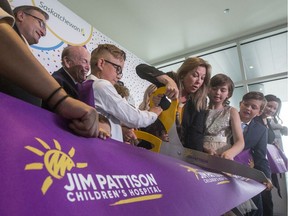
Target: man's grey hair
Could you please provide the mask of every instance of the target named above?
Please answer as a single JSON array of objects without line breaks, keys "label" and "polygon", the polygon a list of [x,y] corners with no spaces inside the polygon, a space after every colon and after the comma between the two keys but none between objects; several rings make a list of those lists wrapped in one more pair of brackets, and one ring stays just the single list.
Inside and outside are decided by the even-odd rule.
[{"label": "man's grey hair", "polygon": [[46,12],[39,8],[35,6],[27,5],[22,5],[24,6],[19,6],[15,8],[14,9],[13,11],[15,18],[16,16],[19,11],[28,12],[35,10],[41,13],[45,18],[47,20],[49,19],[49,15]]}]

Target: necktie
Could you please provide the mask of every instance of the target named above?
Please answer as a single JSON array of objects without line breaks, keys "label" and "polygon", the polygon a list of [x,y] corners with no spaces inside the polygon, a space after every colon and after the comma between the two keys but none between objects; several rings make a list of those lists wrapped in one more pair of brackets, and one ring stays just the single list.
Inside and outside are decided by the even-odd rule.
[{"label": "necktie", "polygon": [[243,123],[243,121],[241,124],[242,132],[245,133],[246,133],[248,128],[247,125],[248,127],[247,123]]}]

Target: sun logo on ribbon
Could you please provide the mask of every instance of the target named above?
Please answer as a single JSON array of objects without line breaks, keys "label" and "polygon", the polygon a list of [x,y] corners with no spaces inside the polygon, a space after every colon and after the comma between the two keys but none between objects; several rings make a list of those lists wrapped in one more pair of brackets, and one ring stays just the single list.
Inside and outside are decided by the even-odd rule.
[{"label": "sun logo on ribbon", "polygon": [[195,177],[199,180],[199,176],[198,169],[192,168],[192,167],[180,164],[180,166],[187,169],[187,172],[191,172],[194,173]]},{"label": "sun logo on ribbon", "polygon": [[25,146],[26,149],[43,158],[44,163],[38,162],[27,164],[26,163],[25,170],[41,170],[45,167],[47,171],[48,171],[50,175],[46,177],[42,185],[41,190],[44,195],[53,183],[53,178],[58,179],[62,179],[65,175],[66,171],[70,171],[73,167],[84,168],[88,166],[87,163],[75,163],[72,159],[75,154],[75,150],[72,146],[67,154],[61,151],[61,145],[57,140],[53,139],[55,148],[53,149],[45,142],[39,138],[34,138],[46,149],[46,153],[34,147],[30,146]]}]

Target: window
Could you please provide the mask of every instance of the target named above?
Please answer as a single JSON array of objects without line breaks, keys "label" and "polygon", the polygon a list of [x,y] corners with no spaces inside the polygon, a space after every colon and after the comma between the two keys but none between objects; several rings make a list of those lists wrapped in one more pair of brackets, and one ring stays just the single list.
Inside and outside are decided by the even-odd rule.
[{"label": "window", "polygon": [[[212,75],[219,73],[223,73],[229,76],[234,82],[236,86],[233,95],[230,99],[230,105],[233,106],[239,110],[239,103],[244,95],[247,91],[261,91],[264,95],[273,94],[280,98],[282,102],[282,106],[280,114],[284,126],[288,127],[288,117],[287,113],[288,107],[288,74],[287,29],[286,25],[270,32],[266,31],[261,34],[244,37],[234,41],[230,42],[225,45],[222,44],[218,46],[216,45],[212,48],[203,49],[187,55],[185,57],[199,56],[208,61],[212,67]],[[176,60],[176,63],[171,61],[161,65],[162,69],[167,72],[176,69],[183,63]],[[282,136],[282,140],[284,152],[288,155],[288,136]],[[288,173],[286,173],[286,180],[288,185]]]},{"label": "window", "polygon": [[239,86],[241,87],[236,87],[234,90],[232,97],[229,99],[230,103],[230,105],[236,108],[237,108],[238,111],[240,107],[239,106],[240,103],[244,94],[245,94],[245,91],[243,86]]},{"label": "window", "polygon": [[164,64],[161,64],[154,66],[158,69],[166,73],[172,71],[177,72],[178,68],[181,66],[185,59],[183,58],[175,60],[174,61],[168,62]]},{"label": "window", "polygon": [[266,37],[262,39],[252,41],[241,45],[241,49],[243,61],[244,69],[246,73],[248,79],[256,78],[269,75],[280,73],[287,72],[287,32],[283,32],[285,33],[280,33],[270,37]]},{"label": "window", "polygon": [[[249,92],[250,91],[259,91],[263,93],[264,95],[271,94],[275,95],[280,98],[282,102],[285,101],[287,101],[288,103],[288,82],[287,77],[286,79],[282,79],[273,81],[269,81],[255,84],[252,84],[248,85]],[[283,113],[283,110],[282,111]]]},{"label": "window", "polygon": [[226,48],[219,51],[213,52],[208,54],[198,55],[200,57],[204,59],[209,62],[209,63],[212,67],[212,76],[221,73],[228,75],[234,82],[237,82],[242,81],[242,77],[240,69],[240,65],[236,45],[232,47]]}]

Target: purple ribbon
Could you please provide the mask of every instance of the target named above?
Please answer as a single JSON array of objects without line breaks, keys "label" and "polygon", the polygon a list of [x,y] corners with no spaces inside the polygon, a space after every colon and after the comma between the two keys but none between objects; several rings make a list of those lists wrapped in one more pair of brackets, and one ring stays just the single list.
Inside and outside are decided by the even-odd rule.
[{"label": "purple ribbon", "polygon": [[235,161],[244,165],[246,165],[250,167],[252,166],[253,168],[252,163],[253,165],[253,158],[250,151],[252,150],[249,149],[245,149],[247,150],[244,150],[234,157],[234,159]]},{"label": "purple ribbon", "polygon": [[282,173],[287,172],[287,158],[283,152],[278,148],[274,145],[270,144],[267,144],[267,156],[270,166],[271,172],[274,173]]},{"label": "purple ribbon", "polygon": [[[95,138],[82,138],[71,133],[66,126],[66,121],[47,111],[0,93],[1,130],[0,128],[1,141],[0,150],[1,154],[0,173],[1,196],[0,207],[0,215],[7,215],[11,216],[26,215],[56,216],[61,215],[104,215],[115,216],[132,214],[137,216],[158,215],[168,216],[183,215],[220,215],[261,192],[265,187],[261,184],[245,178],[214,173],[170,157],[152,152],[110,139],[102,140]],[[227,197],[234,197],[228,200]]]}]

